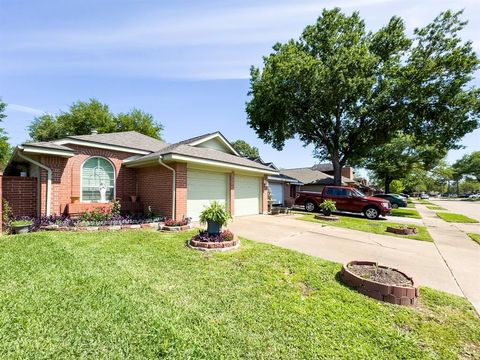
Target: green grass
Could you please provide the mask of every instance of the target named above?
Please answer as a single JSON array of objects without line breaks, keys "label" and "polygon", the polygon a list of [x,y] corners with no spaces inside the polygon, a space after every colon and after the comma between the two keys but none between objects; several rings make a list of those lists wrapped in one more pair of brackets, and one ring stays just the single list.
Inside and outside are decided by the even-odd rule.
[{"label": "green grass", "polygon": [[297,219],[306,221],[317,222],[322,224],[357,230],[376,234],[387,235],[411,239],[425,241],[434,242],[427,230],[426,227],[417,225],[409,225],[417,228],[419,232],[415,235],[398,235],[386,231],[387,226],[399,226],[404,224],[381,220],[369,220],[365,218],[350,217],[348,216],[340,215],[340,220],[336,221],[327,221],[319,220],[314,218],[315,214],[311,213],[303,213],[307,215]]},{"label": "green grass", "polygon": [[407,217],[421,219],[421,217],[417,210],[413,209],[405,208],[396,208],[398,209],[393,209],[391,210],[391,214],[392,216],[403,217]]},{"label": "green grass", "polygon": [[419,203],[426,205],[434,205],[434,204],[427,200],[418,198],[417,201]]},{"label": "green grass", "polygon": [[427,205],[426,207],[431,210],[447,210],[447,209],[441,206],[436,205],[432,204],[433,205]]},{"label": "green grass", "polygon": [[378,302],[349,289],[337,280],[340,265],[288,250],[243,240],[241,249],[226,253],[211,254],[188,249],[184,243],[193,233],[174,234],[149,231],[127,231],[94,233],[38,233],[0,238],[0,353],[2,358],[81,358],[104,359],[120,358],[215,359],[345,358],[352,359],[437,359],[476,358],[480,356],[480,321],[472,307],[465,299],[426,288],[421,289],[421,305],[417,308],[402,307]]},{"label": "green grass", "polygon": [[472,233],[468,233],[467,235],[476,242],[480,245],[480,234]]},{"label": "green grass", "polygon": [[478,223],[478,221],[461,214],[452,213],[444,212],[436,212],[437,216],[448,222],[463,223]]},{"label": "green grass", "polygon": [[407,208],[415,208],[415,206],[413,202],[408,202],[407,204]]}]

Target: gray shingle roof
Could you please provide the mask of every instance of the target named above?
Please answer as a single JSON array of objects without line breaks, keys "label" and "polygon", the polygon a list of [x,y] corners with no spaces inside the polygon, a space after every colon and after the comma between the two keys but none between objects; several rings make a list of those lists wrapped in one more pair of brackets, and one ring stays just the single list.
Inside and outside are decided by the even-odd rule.
[{"label": "gray shingle roof", "polygon": [[[293,169],[284,169],[280,170],[280,173],[294,178],[300,181],[305,184],[310,184],[329,185],[334,183],[334,179],[333,177],[322,172],[318,170],[312,170],[312,168],[297,168]],[[342,177],[342,183],[350,183],[354,181],[345,177]]]},{"label": "gray shingle roof", "polygon": [[70,136],[67,138],[104,144],[120,146],[134,149],[155,152],[169,145],[164,142],[134,131],[127,131],[125,132],[109,133],[85,135],[74,136]]},{"label": "gray shingle roof", "polygon": [[73,150],[65,146],[56,144],[51,142],[30,142],[22,144],[23,146],[27,146],[43,148],[57,150],[68,151],[72,152]]},{"label": "gray shingle roof", "polygon": [[246,158],[226,153],[212,149],[186,145],[182,142],[168,146],[156,152],[141,157],[134,161],[142,161],[156,158],[162,155],[173,154],[182,155],[197,158],[216,161],[226,163],[238,165],[262,170],[275,171],[274,169]]}]

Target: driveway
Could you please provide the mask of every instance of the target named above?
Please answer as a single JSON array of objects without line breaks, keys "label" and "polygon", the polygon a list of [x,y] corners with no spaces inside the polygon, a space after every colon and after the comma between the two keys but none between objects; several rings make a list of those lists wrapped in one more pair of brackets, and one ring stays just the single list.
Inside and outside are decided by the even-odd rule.
[{"label": "driveway", "polygon": [[[434,243],[375,234],[330,226],[295,219],[298,215],[279,216],[257,215],[258,216],[237,217],[228,227],[235,233],[248,239],[271,244],[329,260],[342,263],[352,260],[367,260],[374,261],[401,269],[412,275],[419,284],[462,296],[462,292]],[[472,274],[472,278],[476,278],[477,274]]]}]

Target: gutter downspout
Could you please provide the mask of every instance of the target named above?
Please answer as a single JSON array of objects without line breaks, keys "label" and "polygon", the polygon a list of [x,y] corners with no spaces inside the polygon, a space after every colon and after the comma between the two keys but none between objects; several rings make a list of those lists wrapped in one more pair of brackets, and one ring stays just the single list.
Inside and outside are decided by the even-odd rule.
[{"label": "gutter downspout", "polygon": [[166,164],[162,161],[162,157],[159,157],[159,164],[172,171],[173,176],[172,193],[172,219],[175,219],[176,215],[175,211],[176,211],[176,170]]},{"label": "gutter downspout", "polygon": [[48,167],[18,152],[18,156],[23,159],[33,164],[38,166],[43,169],[47,171],[47,180],[46,199],[46,216],[50,216],[51,200],[52,175],[52,170]]}]

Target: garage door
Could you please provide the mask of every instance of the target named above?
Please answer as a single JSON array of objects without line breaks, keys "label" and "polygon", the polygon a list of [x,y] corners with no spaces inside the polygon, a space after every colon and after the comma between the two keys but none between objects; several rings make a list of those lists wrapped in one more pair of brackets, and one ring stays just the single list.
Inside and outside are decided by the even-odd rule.
[{"label": "garage door", "polygon": [[261,182],[259,177],[246,176],[240,175],[235,175],[235,201],[234,205],[235,211],[235,216],[258,214],[260,211],[260,186]]},{"label": "garage door", "polygon": [[273,203],[271,204],[275,205],[280,204],[278,205],[283,205],[284,201],[283,183],[270,183],[269,185],[272,197]]},{"label": "garage door", "polygon": [[187,170],[187,216],[192,218],[194,220],[198,220],[200,214],[204,209],[210,205],[210,202],[215,200],[225,205],[228,203],[227,189],[229,188],[228,183],[229,185],[227,174],[194,170]]}]

